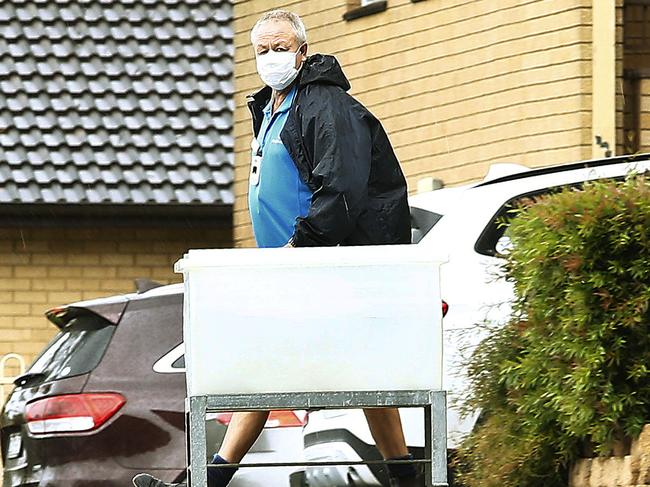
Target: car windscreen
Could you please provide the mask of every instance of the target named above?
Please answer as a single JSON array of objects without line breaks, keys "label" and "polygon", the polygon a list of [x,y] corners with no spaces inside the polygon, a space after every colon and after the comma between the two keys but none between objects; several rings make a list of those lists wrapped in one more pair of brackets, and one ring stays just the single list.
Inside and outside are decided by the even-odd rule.
[{"label": "car windscreen", "polygon": [[438,222],[443,215],[412,206],[410,207],[411,221],[411,227],[412,243],[418,243]]},{"label": "car windscreen", "polygon": [[38,376],[40,383],[84,374],[93,370],[99,363],[111,339],[116,326],[91,312],[74,317],[52,340],[27,371],[26,376]]}]

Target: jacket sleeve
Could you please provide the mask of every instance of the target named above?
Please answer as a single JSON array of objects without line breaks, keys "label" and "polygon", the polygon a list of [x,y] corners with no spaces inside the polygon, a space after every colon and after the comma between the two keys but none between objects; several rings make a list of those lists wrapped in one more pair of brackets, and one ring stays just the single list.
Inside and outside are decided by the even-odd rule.
[{"label": "jacket sleeve", "polygon": [[313,103],[306,106],[302,127],[303,144],[313,158],[312,187],[317,187],[312,196],[310,209],[306,217],[297,219],[293,241],[296,246],[331,246],[341,244],[353,230],[357,219],[364,207],[367,200],[368,184],[372,153],[372,136],[370,126],[364,115],[364,111],[359,110],[354,99],[341,91],[330,89],[318,90],[318,95]]}]

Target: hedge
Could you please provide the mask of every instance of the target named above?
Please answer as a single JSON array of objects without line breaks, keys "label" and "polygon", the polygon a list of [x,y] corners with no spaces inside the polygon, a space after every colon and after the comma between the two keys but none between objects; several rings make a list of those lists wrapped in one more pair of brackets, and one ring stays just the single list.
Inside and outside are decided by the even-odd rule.
[{"label": "hedge", "polygon": [[637,435],[650,417],[650,310],[650,179],[637,175],[618,182],[595,182],[523,203],[506,231],[512,242],[511,250],[504,256],[502,269],[505,277],[513,282],[515,292],[513,313],[509,322],[496,329],[479,346],[468,363],[471,387],[466,410],[482,410],[481,421],[458,453],[462,482],[469,486],[566,486],[568,469],[571,462],[586,451],[606,456],[616,443]]}]

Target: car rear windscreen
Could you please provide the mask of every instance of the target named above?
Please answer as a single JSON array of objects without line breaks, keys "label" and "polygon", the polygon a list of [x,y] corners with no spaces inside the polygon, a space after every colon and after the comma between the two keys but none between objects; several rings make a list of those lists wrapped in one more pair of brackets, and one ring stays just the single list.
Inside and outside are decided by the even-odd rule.
[{"label": "car rear windscreen", "polygon": [[41,354],[34,362],[27,373],[39,375],[39,381],[45,382],[84,374],[93,370],[99,363],[110,341],[116,326],[100,317],[89,313],[74,318],[54,337]]}]

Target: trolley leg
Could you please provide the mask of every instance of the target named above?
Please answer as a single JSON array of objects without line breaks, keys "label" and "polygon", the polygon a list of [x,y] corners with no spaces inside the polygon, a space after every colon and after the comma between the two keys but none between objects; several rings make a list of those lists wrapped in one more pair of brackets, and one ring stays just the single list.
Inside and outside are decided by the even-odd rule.
[{"label": "trolley leg", "polygon": [[207,487],[207,444],[205,418],[206,418],[207,400],[206,396],[197,396],[188,398],[189,404],[189,418],[188,439],[189,463],[188,482],[188,486],[193,487]]},{"label": "trolley leg", "polygon": [[426,405],[424,408],[424,427],[425,431],[424,442],[424,459],[428,461],[425,464],[425,487],[431,487],[433,481],[432,472],[432,438],[432,405]]},{"label": "trolley leg", "polygon": [[429,485],[434,486],[447,486],[447,452],[446,397],[444,392],[437,392],[431,391],[431,406],[428,410],[428,414],[424,414],[429,425],[427,433],[430,447],[431,463],[431,476]]}]

